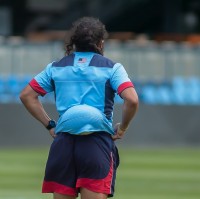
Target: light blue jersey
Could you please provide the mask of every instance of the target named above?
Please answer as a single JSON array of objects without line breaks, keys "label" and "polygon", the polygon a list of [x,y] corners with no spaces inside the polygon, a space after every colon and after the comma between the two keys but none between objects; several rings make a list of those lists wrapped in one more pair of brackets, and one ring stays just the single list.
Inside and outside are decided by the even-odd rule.
[{"label": "light blue jersey", "polygon": [[112,126],[112,121],[114,98],[116,92],[119,94],[125,89],[133,86],[124,68],[120,63],[116,63],[98,54],[90,52],[76,52],[72,54],[64,57],[59,61],[48,64],[44,71],[38,74],[30,83],[31,87],[42,96],[50,92],[54,92],[55,94],[56,107],[59,114],[59,117],[55,131],[56,133],[63,132],[67,132],[73,134],[77,134],[97,132],[103,131],[112,134],[114,134]]}]

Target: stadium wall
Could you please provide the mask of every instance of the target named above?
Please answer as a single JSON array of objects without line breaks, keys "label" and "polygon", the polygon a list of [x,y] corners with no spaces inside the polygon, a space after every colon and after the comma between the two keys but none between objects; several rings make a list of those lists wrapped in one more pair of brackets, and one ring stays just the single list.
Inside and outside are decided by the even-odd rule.
[{"label": "stadium wall", "polygon": [[[132,147],[130,146],[143,147],[154,147],[161,146],[165,147],[188,146],[199,146],[200,142],[200,125],[199,118],[200,106],[162,106],[154,105],[156,106],[140,104],[139,111],[135,119],[131,125],[124,139],[119,141],[118,140],[118,145]],[[35,147],[48,146],[52,140],[48,133],[40,123],[34,119],[29,114],[21,104],[0,104],[0,111],[1,115],[0,124],[1,129],[0,132],[0,147]],[[58,116],[53,104],[44,104],[45,107],[51,117],[56,119]],[[120,121],[121,113],[121,105],[116,105],[114,112],[114,122]]]}]

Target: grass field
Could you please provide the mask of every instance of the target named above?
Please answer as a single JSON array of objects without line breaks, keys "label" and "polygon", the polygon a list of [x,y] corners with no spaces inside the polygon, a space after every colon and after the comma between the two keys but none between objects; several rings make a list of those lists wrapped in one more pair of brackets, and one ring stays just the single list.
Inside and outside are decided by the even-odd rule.
[{"label": "grass field", "polygon": [[[120,149],[121,163],[118,172],[116,187],[115,199],[200,199],[200,149]],[[51,194],[41,194],[40,192],[46,158],[48,153],[48,149],[0,149],[0,199],[48,199],[52,198]]]}]

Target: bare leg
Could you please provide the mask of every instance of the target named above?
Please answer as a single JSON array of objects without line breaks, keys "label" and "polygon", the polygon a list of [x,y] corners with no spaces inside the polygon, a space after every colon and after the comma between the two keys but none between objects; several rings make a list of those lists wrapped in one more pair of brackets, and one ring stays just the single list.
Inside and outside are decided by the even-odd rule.
[{"label": "bare leg", "polygon": [[52,194],[54,195],[54,199],[74,199],[77,198],[72,196],[60,194],[56,193]]},{"label": "bare leg", "polygon": [[81,194],[81,199],[107,199],[107,194],[93,192],[85,188],[81,188],[80,192]]}]

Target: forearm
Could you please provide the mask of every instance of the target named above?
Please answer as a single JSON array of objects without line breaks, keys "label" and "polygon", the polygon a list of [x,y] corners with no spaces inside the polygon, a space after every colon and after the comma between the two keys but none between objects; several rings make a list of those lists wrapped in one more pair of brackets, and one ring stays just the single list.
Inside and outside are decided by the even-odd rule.
[{"label": "forearm", "polygon": [[48,115],[44,109],[38,98],[39,97],[33,97],[35,98],[29,97],[25,97],[27,98],[21,98],[22,103],[23,103],[26,108],[31,114],[34,118],[41,122],[45,127],[47,126],[50,119]]},{"label": "forearm", "polygon": [[134,88],[126,88],[121,94],[121,95],[124,100],[124,102],[122,110],[122,120],[119,127],[120,127],[122,131],[123,129],[124,131],[128,128],[129,124],[135,115],[137,111],[139,102],[138,100],[138,96]]},{"label": "forearm", "polygon": [[133,100],[132,101],[126,100],[124,102],[122,110],[122,118],[121,122],[116,124],[115,127],[115,135],[112,136],[113,140],[121,139],[124,135],[124,134],[128,128],[129,124],[134,117],[137,111],[138,107],[138,100],[136,95],[136,98]]},{"label": "forearm", "polygon": [[122,110],[122,120],[120,124],[120,128],[123,130],[126,130],[128,127],[131,121],[134,117],[137,111],[138,107],[138,103],[133,103],[128,101],[124,101],[123,107]]}]

